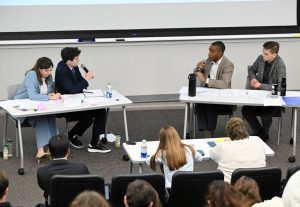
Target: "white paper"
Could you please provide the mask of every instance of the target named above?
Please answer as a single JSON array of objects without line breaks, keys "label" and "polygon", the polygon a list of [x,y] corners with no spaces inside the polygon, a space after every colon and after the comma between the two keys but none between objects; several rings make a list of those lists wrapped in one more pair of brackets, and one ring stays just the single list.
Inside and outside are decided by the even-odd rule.
[{"label": "white paper", "polygon": [[[108,134],[107,135],[107,141],[110,142],[114,142],[116,138],[116,136],[114,134],[110,133]],[[100,137],[100,141],[104,136],[104,134],[101,134]]]},{"label": "white paper", "polygon": [[267,98],[263,99],[264,106],[282,106],[282,102],[280,97],[275,97],[277,98]]},{"label": "white paper", "polygon": [[109,102],[109,100],[107,98],[103,97],[92,97],[88,98],[85,98],[83,101],[91,105],[95,105],[107,102]]},{"label": "white paper", "polygon": [[85,90],[84,88],[83,93],[86,98],[91,97],[104,97],[104,94],[102,90],[100,89],[93,89]]}]

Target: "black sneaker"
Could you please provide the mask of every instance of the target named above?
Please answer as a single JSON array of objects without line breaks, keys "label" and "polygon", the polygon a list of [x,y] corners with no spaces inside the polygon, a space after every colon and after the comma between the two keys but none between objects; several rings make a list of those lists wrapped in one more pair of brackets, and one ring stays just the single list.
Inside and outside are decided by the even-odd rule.
[{"label": "black sneaker", "polygon": [[80,149],[78,148],[83,148],[84,147],[83,143],[79,140],[79,136],[77,135],[75,135],[71,138],[69,138],[69,141],[71,145],[75,148]]},{"label": "black sneaker", "polygon": [[94,152],[103,153],[107,153],[111,151],[111,149],[109,149],[100,143],[98,145],[92,146],[90,143],[88,147],[88,152]]}]

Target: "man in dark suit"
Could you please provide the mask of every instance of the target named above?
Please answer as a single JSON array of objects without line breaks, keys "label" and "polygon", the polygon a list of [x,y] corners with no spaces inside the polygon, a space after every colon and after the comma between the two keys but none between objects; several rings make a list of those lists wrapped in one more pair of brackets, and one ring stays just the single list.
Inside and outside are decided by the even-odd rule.
[{"label": "man in dark suit", "polygon": [[68,157],[70,153],[69,144],[68,140],[60,135],[59,135],[52,137],[49,142],[49,150],[51,155],[53,159],[50,164],[43,167],[40,167],[37,172],[37,178],[39,187],[43,190],[44,190],[47,195],[49,194],[49,184],[52,176],[57,174],[62,175],[70,175],[87,174],[91,174],[86,166],[86,165],[78,163],[74,163],[67,160]]},{"label": "man in dark suit", "polygon": [[[81,52],[77,47],[67,47],[62,49],[61,53],[62,61],[59,62],[56,69],[55,78],[55,84],[57,92],[61,94],[71,94],[82,93],[89,85],[88,81],[93,78],[93,74],[91,71],[87,71],[83,77],[80,72],[78,67],[80,60],[79,56]],[[106,123],[106,118],[107,114],[106,109],[96,109],[98,110],[83,111],[79,112],[67,113],[58,116],[62,117],[66,117],[78,121],[72,129],[68,133],[68,137],[71,145],[76,148],[83,148],[84,146],[82,142],[79,139],[83,134],[90,126],[93,122],[92,138],[88,147],[88,152],[93,152],[106,153],[112,150],[107,148],[99,142],[99,135],[105,133]]]},{"label": "man in dark suit", "polygon": [[[272,84],[278,83],[282,78],[286,78],[286,67],[282,59],[278,54],[279,50],[279,43],[273,41],[269,41],[264,43],[263,48],[263,52],[258,57],[253,64],[248,70],[248,75],[250,83],[251,89],[258,90],[272,90]],[[242,114],[249,124],[251,128],[253,133],[252,135],[259,136],[266,142],[269,138],[269,130],[272,123],[272,117],[282,108],[278,107],[268,106],[269,107],[251,106],[244,106],[242,109]],[[262,126],[256,116],[257,114],[261,115]]]},{"label": "man in dark suit", "polygon": [[[220,89],[231,88],[231,80],[234,68],[234,64],[226,57],[224,55],[225,47],[224,43],[220,41],[216,41],[211,44],[209,48],[208,56],[207,60],[199,62],[196,67],[194,71],[202,87],[216,88]],[[232,110],[232,106],[227,105],[205,104],[196,104],[196,112],[198,127],[199,130],[203,132],[204,137],[213,137],[216,126],[218,114],[219,111],[228,111]]]}]

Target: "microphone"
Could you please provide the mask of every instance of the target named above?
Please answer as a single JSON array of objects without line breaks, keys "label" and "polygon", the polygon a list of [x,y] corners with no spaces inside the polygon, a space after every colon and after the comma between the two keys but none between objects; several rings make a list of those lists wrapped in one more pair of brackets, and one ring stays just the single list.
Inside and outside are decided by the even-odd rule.
[{"label": "microphone", "polygon": [[81,67],[87,74],[89,71],[84,64],[81,64]]},{"label": "microphone", "polygon": [[[204,68],[201,68],[197,66],[194,70],[195,72],[199,72],[204,73]],[[204,64],[205,66],[206,62],[206,59],[202,59],[204,60],[200,61],[200,64]]]}]

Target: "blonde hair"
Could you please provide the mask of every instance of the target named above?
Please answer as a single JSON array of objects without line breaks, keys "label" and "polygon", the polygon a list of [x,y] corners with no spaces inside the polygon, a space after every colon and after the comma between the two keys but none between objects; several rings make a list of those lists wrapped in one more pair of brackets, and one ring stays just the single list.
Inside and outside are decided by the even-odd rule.
[{"label": "blonde hair", "polygon": [[160,139],[159,145],[155,153],[151,158],[150,161],[150,165],[151,169],[156,170],[156,168],[155,159],[158,153],[160,153],[162,157],[162,158],[167,164],[171,172],[172,171],[178,169],[186,164],[187,162],[185,151],[185,147],[188,147],[191,151],[194,157],[195,155],[195,151],[193,147],[182,143],[179,135],[175,128],[171,126],[167,126],[162,128],[161,127],[159,134],[159,141]]},{"label": "blonde hair", "polygon": [[249,136],[244,122],[241,118],[236,117],[232,117],[227,123],[226,125],[226,129],[227,133],[231,140],[238,140],[246,138]]},{"label": "blonde hair", "polygon": [[85,191],[76,196],[76,197],[71,204],[70,207],[110,207],[110,206],[103,196],[100,194],[94,191]]},{"label": "blonde hair", "polygon": [[243,176],[239,178],[234,185],[235,189],[242,193],[244,198],[243,200],[250,206],[255,205],[253,204],[257,203],[261,202],[260,192],[259,187],[256,181],[252,178],[245,176]]}]

